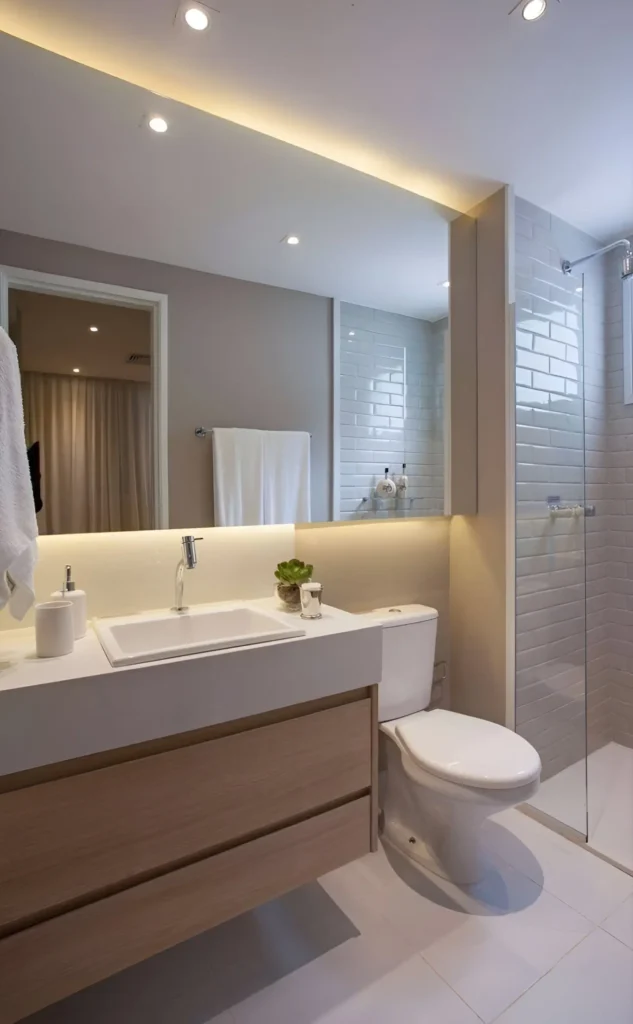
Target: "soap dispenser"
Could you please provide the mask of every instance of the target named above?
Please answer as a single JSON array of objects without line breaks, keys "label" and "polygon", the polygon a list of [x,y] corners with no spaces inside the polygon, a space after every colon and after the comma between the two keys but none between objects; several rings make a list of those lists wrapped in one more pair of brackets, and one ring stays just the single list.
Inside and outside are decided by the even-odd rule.
[{"label": "soap dispenser", "polygon": [[74,640],[82,638],[86,634],[87,628],[87,596],[85,591],[76,589],[76,585],[72,578],[72,570],[70,565],[66,565],[65,570],[65,579],[63,584],[61,590],[55,592],[50,596],[55,600],[70,601],[72,605],[74,632]]},{"label": "soap dispenser", "polygon": [[402,473],[396,479],[397,496],[400,500],[406,498],[409,482],[406,473],[406,463],[402,463]]},{"label": "soap dispenser", "polygon": [[383,499],[393,498],[396,494],[396,485],[393,480],[389,475],[389,468],[386,466],[384,478],[380,479],[377,484],[375,489],[377,497]]}]

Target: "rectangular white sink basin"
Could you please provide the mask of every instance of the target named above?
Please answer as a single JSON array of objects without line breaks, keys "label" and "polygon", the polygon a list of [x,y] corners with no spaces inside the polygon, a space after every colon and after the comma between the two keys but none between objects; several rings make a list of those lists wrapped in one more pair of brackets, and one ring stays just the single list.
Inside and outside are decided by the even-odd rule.
[{"label": "rectangular white sink basin", "polygon": [[159,612],[146,615],[96,620],[94,626],[103,649],[114,667],[130,665],[229,648],[304,636],[305,629],[288,624],[280,617],[243,605],[229,607],[209,608],[182,612]]}]

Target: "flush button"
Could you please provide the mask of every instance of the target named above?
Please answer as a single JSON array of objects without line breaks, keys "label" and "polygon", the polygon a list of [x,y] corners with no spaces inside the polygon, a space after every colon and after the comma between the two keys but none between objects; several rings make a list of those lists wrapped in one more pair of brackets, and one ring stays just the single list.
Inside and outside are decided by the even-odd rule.
[{"label": "flush button", "polygon": [[402,614],[402,609],[400,608],[390,608],[389,611],[390,614]]}]

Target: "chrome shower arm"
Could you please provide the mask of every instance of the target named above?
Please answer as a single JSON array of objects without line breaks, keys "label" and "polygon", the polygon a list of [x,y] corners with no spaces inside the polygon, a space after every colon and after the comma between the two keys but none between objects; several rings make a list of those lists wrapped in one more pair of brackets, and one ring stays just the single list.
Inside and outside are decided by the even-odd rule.
[{"label": "chrome shower arm", "polygon": [[573,261],[563,260],[561,265],[564,274],[568,275],[571,274],[573,268],[597,257],[605,254],[619,247],[626,247],[630,252],[632,248],[631,243],[628,239],[620,239],[586,256]]}]

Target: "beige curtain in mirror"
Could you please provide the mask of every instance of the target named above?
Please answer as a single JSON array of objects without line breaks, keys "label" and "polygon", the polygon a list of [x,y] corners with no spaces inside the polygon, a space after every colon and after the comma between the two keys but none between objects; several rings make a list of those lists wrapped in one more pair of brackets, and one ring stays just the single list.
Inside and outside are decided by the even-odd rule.
[{"label": "beige curtain in mirror", "polygon": [[151,529],[153,525],[152,440],[151,391],[150,384],[108,379],[74,377],[25,371],[22,378],[27,443],[39,441],[43,507],[37,518],[41,533],[56,534]]}]

